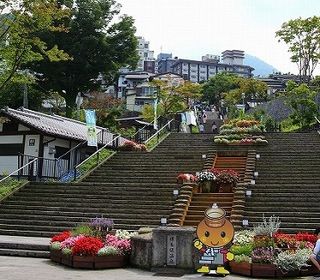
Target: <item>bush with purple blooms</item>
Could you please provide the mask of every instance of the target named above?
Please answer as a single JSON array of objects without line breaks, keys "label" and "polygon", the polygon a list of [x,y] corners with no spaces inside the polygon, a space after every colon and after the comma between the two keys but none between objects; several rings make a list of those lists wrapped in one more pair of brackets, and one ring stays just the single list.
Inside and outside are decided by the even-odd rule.
[{"label": "bush with purple blooms", "polygon": [[252,262],[255,263],[269,264],[273,263],[274,259],[274,253],[273,248],[261,247],[257,248],[255,248],[252,252],[251,259],[252,257]]},{"label": "bush with purple blooms", "polygon": [[106,235],[107,233],[113,229],[114,225],[114,224],[113,220],[109,218],[97,217],[92,219],[91,220],[89,226],[93,229],[96,234],[96,235],[101,237]]}]

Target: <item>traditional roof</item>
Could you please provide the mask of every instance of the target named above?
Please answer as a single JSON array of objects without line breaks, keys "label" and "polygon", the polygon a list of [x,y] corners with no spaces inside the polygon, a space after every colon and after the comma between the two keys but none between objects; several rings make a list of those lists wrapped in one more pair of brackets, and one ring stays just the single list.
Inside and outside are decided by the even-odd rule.
[{"label": "traditional roof", "polygon": [[[1,114],[12,120],[14,120],[28,127],[36,130],[41,132],[46,135],[58,136],[62,138],[73,139],[82,141],[87,140],[87,130],[86,123],[64,117],[57,115],[49,115],[42,113],[22,108],[16,110],[10,108],[6,108],[1,110]],[[101,127],[97,127],[97,132],[98,134],[102,129],[104,132],[108,130]]]}]

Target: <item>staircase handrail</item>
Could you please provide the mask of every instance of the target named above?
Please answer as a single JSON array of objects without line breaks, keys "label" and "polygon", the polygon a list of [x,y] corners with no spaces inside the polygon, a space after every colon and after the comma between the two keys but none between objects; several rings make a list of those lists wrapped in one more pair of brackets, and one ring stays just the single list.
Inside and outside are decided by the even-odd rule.
[{"label": "staircase handrail", "polygon": [[[133,134],[130,138],[130,139],[135,141],[137,139],[135,139],[137,135],[138,135],[149,126],[154,126],[155,121],[154,120],[149,124],[147,124],[145,125]],[[158,121],[162,116],[159,116],[156,120]]]},{"label": "staircase handrail", "polygon": [[68,154],[75,150],[79,147],[83,145],[88,141],[86,140],[84,141],[79,143],[74,147],[66,152],[62,155],[57,158],[56,160],[58,161],[64,157]]},{"label": "staircase handrail", "polygon": [[315,117],[316,121],[320,124],[320,121],[317,117],[316,115]]},{"label": "staircase handrail", "polygon": [[79,167],[88,161],[96,155],[98,155],[98,160],[97,160],[99,163],[99,156],[100,152],[115,141],[121,138],[121,135],[118,135],[110,141],[106,143],[106,144],[91,155],[86,159],[74,167],[74,181],[76,178],[76,172]]},{"label": "staircase handrail", "polygon": [[0,183],[4,181],[16,173],[17,173],[21,170],[32,164],[37,161],[38,161],[38,158],[36,158],[34,159],[23,166],[12,172],[8,175],[0,180]]},{"label": "staircase handrail", "polygon": [[162,128],[157,131],[150,137],[146,140],[145,139],[144,144],[146,144],[152,139],[156,136],[160,134],[165,128],[171,124],[172,121],[173,123],[174,119],[171,119],[171,120],[166,123],[168,124],[165,124]]}]

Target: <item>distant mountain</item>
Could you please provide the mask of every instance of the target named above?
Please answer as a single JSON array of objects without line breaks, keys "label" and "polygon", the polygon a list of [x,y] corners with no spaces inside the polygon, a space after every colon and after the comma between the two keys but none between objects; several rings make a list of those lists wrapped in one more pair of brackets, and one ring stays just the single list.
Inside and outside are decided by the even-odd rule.
[{"label": "distant mountain", "polygon": [[244,64],[252,67],[256,69],[253,72],[254,76],[258,76],[259,75],[263,77],[273,73],[274,72],[279,72],[275,67],[269,64],[262,60],[257,57],[247,54],[245,54]]}]

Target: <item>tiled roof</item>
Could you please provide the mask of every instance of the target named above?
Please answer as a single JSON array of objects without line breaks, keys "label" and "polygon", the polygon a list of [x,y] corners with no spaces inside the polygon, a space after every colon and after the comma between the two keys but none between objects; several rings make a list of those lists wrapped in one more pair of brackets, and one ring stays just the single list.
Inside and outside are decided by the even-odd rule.
[{"label": "tiled roof", "polygon": [[[58,136],[65,138],[79,140],[87,140],[87,128],[85,123],[56,115],[49,115],[42,113],[30,110],[23,108],[17,110],[9,108],[1,110],[1,113],[8,118],[13,119],[20,123],[24,124],[28,127],[31,127],[44,133],[44,134]],[[104,129],[100,127],[97,127],[97,133]]]}]

